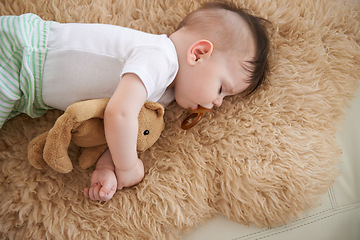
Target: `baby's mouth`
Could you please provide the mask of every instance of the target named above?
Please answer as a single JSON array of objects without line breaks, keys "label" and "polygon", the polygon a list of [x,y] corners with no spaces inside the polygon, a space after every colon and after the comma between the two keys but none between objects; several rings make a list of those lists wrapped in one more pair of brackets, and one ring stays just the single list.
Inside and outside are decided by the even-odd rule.
[{"label": "baby's mouth", "polygon": [[200,106],[201,105],[197,105],[197,106],[191,108],[189,111],[193,111],[197,110]]},{"label": "baby's mouth", "polygon": [[206,108],[199,105],[194,109],[190,110],[189,113],[205,114],[206,113],[210,111],[212,109],[210,108]]}]

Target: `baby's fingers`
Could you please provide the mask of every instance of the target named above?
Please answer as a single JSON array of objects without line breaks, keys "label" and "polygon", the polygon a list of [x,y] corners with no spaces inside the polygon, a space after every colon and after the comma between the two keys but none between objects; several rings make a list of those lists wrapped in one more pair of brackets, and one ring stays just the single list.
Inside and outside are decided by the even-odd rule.
[{"label": "baby's fingers", "polygon": [[105,201],[107,201],[111,199],[115,193],[116,191],[116,184],[114,184],[114,182],[109,181],[105,181],[99,192],[99,196],[100,200]]},{"label": "baby's fingers", "polygon": [[88,197],[92,200],[99,200],[97,201],[101,200],[99,196],[99,193],[101,186],[99,183],[95,183],[97,184],[94,184],[89,188],[88,193]]},{"label": "baby's fingers", "polygon": [[84,188],[84,196],[87,198],[89,198],[89,188]]}]

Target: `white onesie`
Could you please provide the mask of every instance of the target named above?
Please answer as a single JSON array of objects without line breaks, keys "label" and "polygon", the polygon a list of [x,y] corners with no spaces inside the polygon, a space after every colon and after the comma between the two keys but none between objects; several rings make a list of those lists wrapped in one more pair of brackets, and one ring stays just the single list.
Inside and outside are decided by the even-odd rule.
[{"label": "white onesie", "polygon": [[111,97],[124,73],[135,73],[142,80],[148,95],[147,100],[160,102],[165,105],[171,102],[174,98],[171,91],[165,91],[174,79],[178,70],[178,62],[175,48],[171,40],[165,35],[158,35],[150,34],[123,27],[103,24],[85,24],[73,23],[67,24],[53,23],[48,40],[48,50],[44,65],[42,94],[44,103],[53,108],[64,110],[71,104],[81,100]]}]

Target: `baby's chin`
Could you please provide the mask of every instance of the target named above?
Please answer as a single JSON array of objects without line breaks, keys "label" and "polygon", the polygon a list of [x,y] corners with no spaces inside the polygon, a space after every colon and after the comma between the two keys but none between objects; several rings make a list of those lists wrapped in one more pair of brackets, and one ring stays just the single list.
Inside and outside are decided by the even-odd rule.
[{"label": "baby's chin", "polygon": [[176,98],[176,97],[175,95],[175,100],[177,104],[181,107],[185,109],[189,108],[187,107],[186,106],[181,100],[180,100]]},{"label": "baby's chin", "polygon": [[179,106],[185,109],[189,110],[193,110],[197,108],[198,108],[199,105],[191,102],[192,101],[185,101],[188,99],[181,98],[181,96],[179,99],[175,93],[175,100]]}]

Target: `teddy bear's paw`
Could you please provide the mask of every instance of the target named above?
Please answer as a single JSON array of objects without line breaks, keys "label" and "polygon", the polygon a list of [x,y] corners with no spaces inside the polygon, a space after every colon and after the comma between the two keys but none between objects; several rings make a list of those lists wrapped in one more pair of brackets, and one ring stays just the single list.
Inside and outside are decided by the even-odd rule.
[{"label": "teddy bear's paw", "polygon": [[57,158],[51,159],[53,158],[48,159],[45,155],[44,158],[44,159],[51,168],[56,171],[62,173],[68,173],[72,171],[73,167],[72,163],[69,157],[67,156]]},{"label": "teddy bear's paw", "polygon": [[46,140],[47,134],[49,132],[46,132],[42,134],[31,140],[28,146],[28,159],[30,164],[35,168],[39,170],[43,170],[43,169],[47,168],[47,164],[43,159],[43,151]]}]

